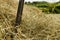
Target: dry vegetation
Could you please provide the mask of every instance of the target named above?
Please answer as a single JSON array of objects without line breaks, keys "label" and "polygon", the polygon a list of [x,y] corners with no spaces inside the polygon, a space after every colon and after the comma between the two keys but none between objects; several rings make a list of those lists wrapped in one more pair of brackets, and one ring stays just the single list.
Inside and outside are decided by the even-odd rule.
[{"label": "dry vegetation", "polygon": [[[24,5],[24,9],[22,17],[21,26],[20,24],[17,28],[18,32],[16,35],[16,32],[15,34],[13,30],[14,28],[14,24],[17,10],[18,1],[12,0],[0,0],[0,40],[14,40],[12,39],[17,40],[60,40],[60,14],[46,14],[42,13],[42,11],[35,7],[30,6],[26,5]],[[11,39],[10,36],[11,34],[12,35],[15,37]]]}]

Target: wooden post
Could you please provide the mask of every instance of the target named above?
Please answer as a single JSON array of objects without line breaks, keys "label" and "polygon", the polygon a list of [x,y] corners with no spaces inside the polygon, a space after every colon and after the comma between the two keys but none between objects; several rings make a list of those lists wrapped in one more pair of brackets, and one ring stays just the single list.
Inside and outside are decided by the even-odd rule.
[{"label": "wooden post", "polygon": [[20,25],[21,21],[22,15],[23,10],[24,0],[19,0],[18,10],[17,11],[17,15],[15,25],[16,26]]},{"label": "wooden post", "polygon": [[17,29],[16,26],[20,25],[22,16],[23,8],[24,4],[24,0],[19,0],[19,3],[17,13],[15,24],[15,28],[14,29],[15,33],[17,33]]}]

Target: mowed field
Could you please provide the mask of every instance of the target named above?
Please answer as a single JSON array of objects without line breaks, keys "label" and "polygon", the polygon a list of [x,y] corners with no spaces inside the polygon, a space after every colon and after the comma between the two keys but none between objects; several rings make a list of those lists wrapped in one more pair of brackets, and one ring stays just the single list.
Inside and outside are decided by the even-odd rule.
[{"label": "mowed field", "polygon": [[18,33],[17,34],[13,32],[12,28],[13,29],[14,29],[14,25],[17,11],[18,1],[10,0],[11,1],[7,0],[1,0],[0,3],[0,40],[6,40],[4,39],[9,40],[11,40],[10,35],[11,35],[15,36],[13,38],[13,40],[60,40],[60,14],[46,14],[42,12],[43,11],[38,9],[38,8],[28,5],[24,5],[24,8],[22,18],[21,24],[17,27]]}]

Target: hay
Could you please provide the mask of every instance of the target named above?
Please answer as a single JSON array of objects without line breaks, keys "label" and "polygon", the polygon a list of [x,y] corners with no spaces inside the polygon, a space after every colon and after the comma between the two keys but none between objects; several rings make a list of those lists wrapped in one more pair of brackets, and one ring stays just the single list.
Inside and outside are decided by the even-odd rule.
[{"label": "hay", "polygon": [[[28,5],[24,5],[24,8],[22,18],[21,25],[19,25],[17,29],[18,31],[17,35],[16,32],[15,34],[13,30],[14,26],[13,27],[15,20],[17,10],[18,2],[19,1],[11,0],[1,0],[0,3],[0,40],[6,40],[4,39],[9,40],[14,40],[12,39],[17,40],[60,40],[60,14],[46,14],[42,13],[42,11],[35,7]],[[15,37],[11,39],[10,35],[13,35]]]}]

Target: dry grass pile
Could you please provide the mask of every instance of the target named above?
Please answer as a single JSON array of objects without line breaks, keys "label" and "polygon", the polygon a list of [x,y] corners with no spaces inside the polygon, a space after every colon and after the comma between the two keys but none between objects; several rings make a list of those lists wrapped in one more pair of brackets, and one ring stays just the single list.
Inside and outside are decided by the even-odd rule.
[{"label": "dry grass pile", "polygon": [[[18,1],[12,0],[1,0],[0,3],[0,40],[6,40],[4,39],[9,40],[60,40],[60,14],[46,14],[42,13],[42,11],[35,7],[34,7],[27,5],[24,6],[24,9],[22,17],[21,25],[19,25],[17,29],[18,31],[17,35],[15,32],[14,34],[13,28],[14,30],[13,22],[14,24],[17,10]],[[10,37],[10,35],[13,35],[15,37]]]}]

